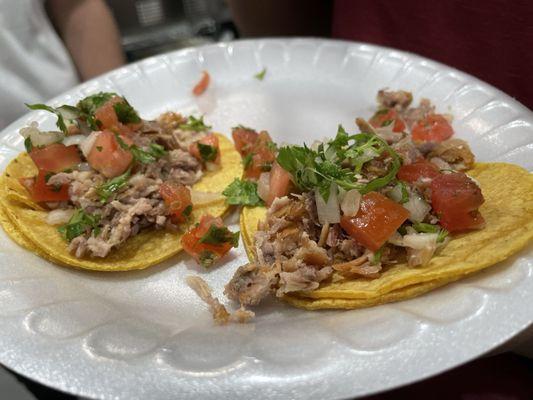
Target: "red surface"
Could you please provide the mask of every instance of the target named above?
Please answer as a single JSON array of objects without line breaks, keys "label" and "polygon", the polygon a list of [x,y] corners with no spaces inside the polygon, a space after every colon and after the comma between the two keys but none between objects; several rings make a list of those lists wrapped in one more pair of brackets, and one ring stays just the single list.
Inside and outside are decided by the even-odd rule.
[{"label": "red surface", "polygon": [[332,37],[368,42],[414,52],[457,68],[488,82],[519,100],[533,110],[533,87],[528,78],[533,68],[533,2],[526,0],[488,0],[484,1],[468,0],[430,1],[405,0],[398,2],[379,0],[336,0],[334,4],[333,16]]}]

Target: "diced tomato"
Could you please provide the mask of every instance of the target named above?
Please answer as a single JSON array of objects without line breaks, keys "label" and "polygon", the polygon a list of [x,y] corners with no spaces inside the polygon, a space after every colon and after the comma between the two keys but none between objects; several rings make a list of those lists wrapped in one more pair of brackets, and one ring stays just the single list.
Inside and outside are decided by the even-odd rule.
[{"label": "diced tomato", "polygon": [[412,128],[412,141],[422,141],[441,142],[451,137],[454,132],[452,127],[448,121],[441,114],[431,114],[426,117],[416,122]]},{"label": "diced tomato", "polygon": [[38,148],[34,147],[29,154],[32,159],[38,168],[47,171],[56,173],[64,171],[77,165],[81,162],[79,151],[77,145],[66,146],[59,143],[54,143],[42,148]]},{"label": "diced tomato", "polygon": [[432,206],[440,219],[440,224],[447,230],[451,232],[456,232],[482,228],[484,224],[484,219],[477,209],[483,204],[484,200],[481,190],[476,183],[463,173],[451,173],[449,174],[443,174],[434,179],[431,184],[431,200]]},{"label": "diced tomato", "polygon": [[69,201],[69,185],[65,184],[57,187],[46,184],[47,178],[52,173],[40,169],[38,174],[34,181],[33,185],[29,185],[26,178],[23,178],[25,182],[23,184],[30,192],[32,199],[36,202],[48,202]]},{"label": "diced tomato", "polygon": [[189,189],[183,185],[178,185],[170,182],[161,184],[159,191],[173,218],[176,222],[181,223],[187,221],[192,209],[191,195]]},{"label": "diced tomato", "polygon": [[195,259],[200,265],[209,266],[216,260],[228,253],[232,247],[232,243],[210,244],[201,242],[202,237],[207,233],[212,225],[219,227],[224,227],[224,224],[221,218],[212,216],[207,214],[202,217],[199,224],[182,236],[181,242],[185,251]]},{"label": "diced tomato", "polygon": [[208,72],[206,71],[202,71],[202,76],[198,83],[194,86],[193,91],[192,91],[195,96],[198,96],[205,92],[205,91],[208,87],[210,82],[210,76]]},{"label": "diced tomato", "polygon": [[422,179],[433,179],[440,175],[440,171],[438,167],[434,164],[425,160],[421,160],[407,165],[402,165],[398,171],[397,178],[403,181],[410,183],[414,183]]},{"label": "diced tomato", "polygon": [[343,229],[359,243],[372,251],[377,251],[387,240],[402,224],[409,216],[409,212],[401,205],[376,192],[371,192],[364,195],[361,200],[360,208],[357,214],[353,217],[342,216],[340,224]]},{"label": "diced tomato", "polygon": [[[89,153],[87,159],[90,166],[100,172],[108,178],[113,178],[125,172],[131,163],[133,158],[130,151],[122,148],[117,141],[114,133],[108,130],[103,130],[96,138],[92,148]],[[121,139],[128,145],[134,144],[127,136],[120,135]]]},{"label": "diced tomato", "polygon": [[246,163],[244,177],[251,179],[258,179],[261,173],[270,171],[274,162],[276,157],[273,142],[269,135],[266,131],[261,131],[258,135],[250,150],[246,156],[252,158]]},{"label": "diced tomato", "polygon": [[120,122],[113,106],[118,103],[124,102],[123,98],[116,96],[108,101],[103,105],[95,111],[95,119],[99,121],[99,128],[104,129],[110,130],[114,132],[128,135],[132,133],[132,129],[128,126]]},{"label": "diced tomato", "polygon": [[276,198],[281,197],[288,195],[291,183],[291,177],[289,173],[284,169],[276,162],[274,162],[271,169],[270,178],[270,185],[268,197],[266,203],[269,207]]},{"label": "diced tomato", "polygon": [[403,120],[395,109],[384,109],[375,113],[371,118],[369,122],[373,127],[378,128],[387,126],[394,123],[392,131],[400,133],[405,130],[406,126]]},{"label": "diced tomato", "polygon": [[[192,155],[200,161],[205,162],[210,161],[208,162],[213,162],[220,165],[221,159],[219,141],[218,137],[214,134],[208,134],[201,139],[196,142],[192,143],[189,147],[189,151],[191,155]],[[201,153],[198,143],[210,146],[216,150],[216,155],[214,160],[210,159],[206,160]]]},{"label": "diced tomato", "polygon": [[245,156],[251,152],[254,145],[258,138],[258,134],[255,130],[243,127],[237,127],[232,130],[232,135],[235,145],[236,150],[242,155],[240,156]]}]

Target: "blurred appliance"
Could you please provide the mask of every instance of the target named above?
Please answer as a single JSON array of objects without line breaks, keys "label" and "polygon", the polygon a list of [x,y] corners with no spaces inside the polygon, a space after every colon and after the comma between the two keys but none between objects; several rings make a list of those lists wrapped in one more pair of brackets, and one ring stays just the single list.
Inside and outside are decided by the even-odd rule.
[{"label": "blurred appliance", "polygon": [[236,34],[228,8],[223,0],[107,0],[118,23],[122,38],[122,44],[127,56],[130,61],[171,50],[220,40],[232,39]]}]

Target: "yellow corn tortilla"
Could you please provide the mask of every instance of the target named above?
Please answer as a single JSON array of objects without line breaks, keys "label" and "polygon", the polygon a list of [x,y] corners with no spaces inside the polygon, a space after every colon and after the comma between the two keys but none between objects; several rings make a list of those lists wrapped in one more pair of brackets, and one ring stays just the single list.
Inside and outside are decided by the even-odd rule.
[{"label": "yellow corn tortilla", "polygon": [[[182,235],[165,230],[148,229],[129,239],[120,247],[112,250],[106,258],[77,258],[68,252],[68,244],[58,232],[57,228],[46,223],[47,212],[33,202],[25,188],[18,182],[18,178],[37,175],[37,170],[27,153],[22,153],[9,164],[0,182],[0,222],[6,232],[15,242],[47,259],[62,265],[101,271],[121,271],[145,268],[161,262],[176,254],[182,249],[180,241]],[[194,191],[220,192],[236,178],[241,178],[243,171],[239,153],[235,150],[232,142],[224,136],[218,134],[221,156],[221,168],[216,171],[206,172],[200,181],[193,186]],[[222,216],[228,208],[223,198],[198,206],[193,206],[191,224],[198,222],[202,215],[208,213],[215,216]]]},{"label": "yellow corn tortilla", "polygon": [[[290,304],[309,309],[330,308],[357,308],[406,299],[413,297],[493,265],[509,257],[529,244],[533,237],[533,175],[521,167],[505,163],[479,163],[467,173],[479,182],[486,202],[479,208],[486,222],[484,229],[454,236],[446,246],[424,267],[408,267],[405,263],[387,268],[378,279],[368,279],[362,278],[323,283],[316,291],[300,292],[285,297]],[[253,236],[257,228],[257,223],[264,218],[266,212],[265,208],[245,208],[242,212],[241,219],[242,235],[249,256],[253,256]]]}]

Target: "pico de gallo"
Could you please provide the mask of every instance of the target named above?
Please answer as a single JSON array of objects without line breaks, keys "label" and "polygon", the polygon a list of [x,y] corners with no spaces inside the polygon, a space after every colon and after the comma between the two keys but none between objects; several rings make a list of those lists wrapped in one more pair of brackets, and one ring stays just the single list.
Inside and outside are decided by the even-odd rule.
[{"label": "pico de gallo", "polygon": [[423,267],[449,239],[450,234],[483,228],[484,220],[479,210],[484,201],[480,188],[465,172],[474,165],[474,157],[465,141],[454,138],[450,115],[437,113],[430,101],[423,99],[417,107],[412,106],[412,94],[404,91],[379,91],[378,96],[378,110],[367,120],[356,118],[358,133],[349,133],[340,125],[334,138],[304,146],[292,145],[275,148],[266,132],[258,133],[249,128],[237,127],[233,132],[236,147],[243,157],[248,179],[254,183],[235,182],[227,190],[228,199],[236,204],[249,204],[257,198],[256,204],[262,201],[269,209],[255,236],[255,260],[239,269],[226,287],[226,295],[244,306],[255,305],[271,292],[280,297],[291,292],[317,289],[320,283],[335,276],[377,278],[390,265],[404,262],[413,267]]},{"label": "pico de gallo", "polygon": [[[193,206],[190,187],[201,178],[205,169],[214,170],[221,167],[220,141],[201,117],[187,116],[171,112],[165,113],[155,120],[144,120],[125,98],[115,93],[101,92],[80,100],[75,106],[65,105],[56,108],[43,104],[27,105],[31,110],[44,110],[57,115],[57,131],[42,131],[35,122],[20,130],[27,153],[37,168],[37,174],[19,179],[34,201],[49,210],[47,222],[56,227],[68,244],[69,250],[77,257],[105,257],[129,238],[146,229],[167,229],[181,232],[190,219]],[[210,242],[203,241],[200,246],[214,246],[211,261],[223,254],[227,246],[217,247]],[[213,223],[219,231],[223,230],[221,220],[215,219]],[[202,229],[207,222],[201,222]]]}]

